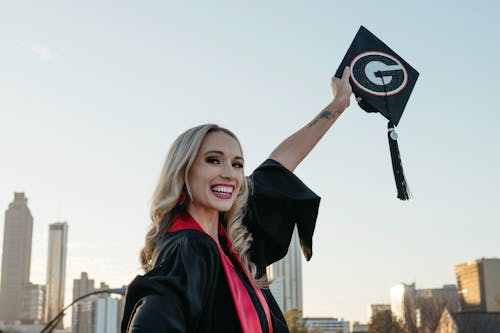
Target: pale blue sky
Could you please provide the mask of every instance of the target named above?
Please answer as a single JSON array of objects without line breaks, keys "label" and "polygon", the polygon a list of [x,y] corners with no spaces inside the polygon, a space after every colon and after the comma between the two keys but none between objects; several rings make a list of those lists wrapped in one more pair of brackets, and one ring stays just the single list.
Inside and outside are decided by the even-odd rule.
[{"label": "pale blue sky", "polygon": [[112,2],[4,1],[0,5],[0,208],[6,209],[15,191],[25,191],[35,220],[31,280],[44,284],[48,224],[60,219],[69,222],[69,254],[67,268],[67,300],[71,296],[72,280],[85,270],[93,278],[116,287],[129,282],[139,271],[138,255],[148,223],[148,202],[170,143],[184,129],[205,122],[215,122],[234,130],[243,144],[249,174],[280,141],[313,118],[331,99],[329,82],[360,25],[364,25],[414,66],[421,74],[398,128],[402,158],[414,199],[408,202],[397,201],[388,150],[385,119],[364,112],[353,103],[296,172],[322,199],[312,261],[303,265],[305,316],[318,315],[365,321],[367,303],[389,302],[389,288],[396,283],[416,281],[418,287],[435,287],[455,282],[454,264],[480,257],[500,256],[500,177],[500,117],[496,91],[500,74],[500,3],[492,1],[406,1],[260,1],[248,2],[226,1],[116,1]]}]

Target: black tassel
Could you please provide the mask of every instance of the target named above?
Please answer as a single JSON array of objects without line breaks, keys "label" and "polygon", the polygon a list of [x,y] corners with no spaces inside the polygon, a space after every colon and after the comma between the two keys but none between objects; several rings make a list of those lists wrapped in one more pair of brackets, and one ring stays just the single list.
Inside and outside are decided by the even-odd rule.
[{"label": "black tassel", "polygon": [[408,200],[411,196],[408,185],[405,178],[402,164],[399,149],[397,140],[398,138],[397,134],[395,131],[395,127],[392,122],[388,122],[388,138],[390,150],[393,169],[394,176],[397,189],[397,197],[402,200]]},{"label": "black tassel", "polygon": [[[397,189],[397,197],[402,200],[408,200],[411,196],[408,185],[405,178],[397,140],[398,136],[395,131],[395,127],[391,120],[388,123],[388,138],[391,156],[393,171],[396,185]],[[381,71],[375,73],[376,76],[381,78],[383,85],[385,94],[384,98],[386,109],[390,119],[392,119],[389,107],[388,97],[384,77]]]}]

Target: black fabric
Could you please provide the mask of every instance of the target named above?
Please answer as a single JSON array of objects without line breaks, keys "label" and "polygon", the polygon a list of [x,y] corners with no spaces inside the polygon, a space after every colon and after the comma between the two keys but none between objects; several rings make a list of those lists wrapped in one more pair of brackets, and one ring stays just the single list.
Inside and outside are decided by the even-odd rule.
[{"label": "black fabric", "polygon": [[[166,235],[158,246],[161,250],[155,268],[143,276],[138,276],[128,285],[121,333],[178,332],[242,332],[216,245],[211,237],[197,230],[180,230]],[[254,240],[251,246],[252,260],[257,264],[259,275],[265,274],[265,267],[286,255],[295,223],[297,224],[302,247],[310,258],[314,228],[320,198],[310,190],[292,173],[276,161],[266,160],[250,177],[253,187],[249,200],[247,215],[244,221]],[[262,291],[270,310],[273,329],[275,333],[289,332],[285,320],[269,289],[265,287]],[[266,322],[263,308],[258,303],[257,298],[243,272],[239,271],[240,276],[254,304],[261,320],[261,324]]]},{"label": "black fabric", "polygon": [[296,224],[302,249],[307,261],[312,257],[312,239],[320,201],[320,197],[312,191],[294,174],[276,161],[268,159],[255,170],[250,177],[253,185],[248,204],[248,211],[244,222],[254,238],[252,245],[252,260],[258,267],[259,275],[264,274],[267,266],[283,258],[287,253],[295,224]]},{"label": "black fabric", "polygon": [[[209,301],[222,294],[224,296],[224,286],[227,285],[216,245],[209,236],[194,230],[185,230],[168,234],[161,243],[163,247],[161,256],[158,261],[159,265],[145,275],[136,277],[129,285],[127,289],[125,309],[121,332],[201,332],[201,323],[206,327],[210,327],[214,324],[209,312],[205,311]],[[231,302],[231,297],[227,289],[226,298]],[[161,306],[159,310],[152,310],[157,306]],[[222,288],[222,293],[216,293]],[[131,317],[130,325],[128,322]]]},{"label": "black fabric", "polygon": [[395,52],[366,28],[361,26],[335,74],[336,78],[341,78],[345,67],[349,65],[351,69],[350,82],[352,90],[356,97],[362,97],[359,106],[368,112],[379,112],[397,127],[420,73],[416,70]]}]

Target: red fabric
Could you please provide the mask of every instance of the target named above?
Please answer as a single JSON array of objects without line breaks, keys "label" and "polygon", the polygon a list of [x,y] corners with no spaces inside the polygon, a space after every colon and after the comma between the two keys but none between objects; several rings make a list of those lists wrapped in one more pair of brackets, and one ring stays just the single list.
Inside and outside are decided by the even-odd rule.
[{"label": "red fabric", "polygon": [[[236,310],[242,329],[243,333],[257,333],[262,331],[258,314],[246,289],[243,283],[236,272],[230,259],[225,254],[218,242],[214,242],[217,244],[218,250],[235,306]],[[168,231],[171,232],[187,229],[194,229],[206,233],[196,221],[188,214],[183,214],[175,217]],[[233,257],[241,267],[251,284],[265,313],[270,333],[273,333],[269,308],[259,288],[256,287],[248,276],[239,259],[235,254]],[[232,253],[232,245],[223,227],[219,225],[219,233],[227,238],[227,245]]]}]

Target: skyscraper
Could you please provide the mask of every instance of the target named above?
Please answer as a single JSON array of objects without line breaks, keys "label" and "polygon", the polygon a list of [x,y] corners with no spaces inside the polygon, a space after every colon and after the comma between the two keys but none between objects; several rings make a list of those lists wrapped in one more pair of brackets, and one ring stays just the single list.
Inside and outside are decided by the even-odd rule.
[{"label": "skyscraper", "polygon": [[22,313],[22,304],[24,289],[29,282],[31,255],[32,240],[33,218],[27,204],[27,199],[23,193],[14,193],[14,201],[9,206],[5,213],[4,238],[3,242],[2,263],[0,293],[0,320],[7,322],[12,322],[21,319]]},{"label": "skyscraper", "polygon": [[290,244],[287,255],[281,260],[272,265],[272,274],[276,281],[270,286],[271,291],[277,300],[280,307],[283,311],[294,308],[300,311],[303,311],[302,302],[302,281],[301,250],[297,230],[295,227]]},{"label": "skyscraper", "polygon": [[[92,333],[92,324],[88,309],[91,303],[85,302],[80,302],[83,304],[77,304],[73,306],[72,317],[72,333]],[[77,299],[77,298],[92,292],[95,291],[95,287],[94,280],[88,278],[88,274],[85,272],[81,272],[81,276],[80,279],[73,279],[73,300]]]},{"label": "skyscraper", "polygon": [[489,259],[484,258],[464,263],[458,264],[455,267],[460,300],[462,307],[462,311],[500,312],[500,259],[492,258]]},{"label": "skyscraper", "polygon": [[[64,306],[65,273],[66,269],[67,243],[68,225],[66,222],[49,224],[49,237],[47,263],[46,294],[45,320],[49,321],[55,317]],[[60,326],[62,326],[62,322],[61,320]]]}]

